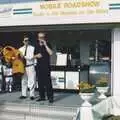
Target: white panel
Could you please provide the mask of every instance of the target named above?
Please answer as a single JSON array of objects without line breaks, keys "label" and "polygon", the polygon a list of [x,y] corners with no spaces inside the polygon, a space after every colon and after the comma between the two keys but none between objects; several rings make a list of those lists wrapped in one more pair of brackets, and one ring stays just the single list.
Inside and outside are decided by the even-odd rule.
[{"label": "white panel", "polygon": [[74,72],[70,71],[72,72],[66,72],[66,89],[76,89],[74,90],[78,89],[77,85],[79,84],[79,72]]},{"label": "white panel", "polygon": [[67,64],[67,54],[58,53],[57,56],[57,60],[56,65],[59,66],[66,66]]},{"label": "white panel", "polygon": [[118,96],[116,95],[120,96],[120,28],[115,28],[117,29],[113,29],[112,36],[112,61],[111,59],[112,63],[111,69],[112,71],[111,70],[112,75],[112,87],[111,85],[112,90],[112,94],[115,96]]}]

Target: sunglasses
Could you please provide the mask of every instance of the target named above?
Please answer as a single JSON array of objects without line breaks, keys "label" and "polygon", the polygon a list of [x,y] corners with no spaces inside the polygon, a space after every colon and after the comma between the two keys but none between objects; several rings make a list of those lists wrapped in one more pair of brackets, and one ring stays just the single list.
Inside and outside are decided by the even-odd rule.
[{"label": "sunglasses", "polygon": [[40,38],[46,38],[44,37],[37,37]]},{"label": "sunglasses", "polygon": [[24,42],[28,42],[28,40],[24,40]]}]

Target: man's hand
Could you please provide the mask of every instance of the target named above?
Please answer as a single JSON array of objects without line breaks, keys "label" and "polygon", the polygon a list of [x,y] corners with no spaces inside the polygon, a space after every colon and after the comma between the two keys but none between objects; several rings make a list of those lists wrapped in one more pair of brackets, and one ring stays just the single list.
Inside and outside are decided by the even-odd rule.
[{"label": "man's hand", "polygon": [[43,45],[46,46],[47,46],[46,41],[44,40],[42,40]]},{"label": "man's hand", "polygon": [[43,56],[39,53],[35,55],[34,54],[34,58],[41,58]]},{"label": "man's hand", "polygon": [[10,59],[15,60],[15,57],[13,57]]}]

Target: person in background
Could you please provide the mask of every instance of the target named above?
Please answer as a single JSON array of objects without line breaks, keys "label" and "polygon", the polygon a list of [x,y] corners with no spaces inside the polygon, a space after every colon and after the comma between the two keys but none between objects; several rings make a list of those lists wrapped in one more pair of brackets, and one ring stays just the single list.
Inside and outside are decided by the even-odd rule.
[{"label": "person in background", "polygon": [[34,100],[35,94],[35,84],[36,78],[35,63],[35,59],[33,58],[34,56],[34,52],[35,48],[31,45],[28,43],[30,43],[29,38],[26,34],[24,37],[23,43],[24,45],[19,49],[22,54],[23,55],[26,62],[24,63],[26,64],[25,67],[25,72],[22,79],[22,96],[21,94],[20,99],[24,99],[27,98],[27,91],[29,87],[30,93],[30,99],[33,100]]},{"label": "person in background", "polygon": [[5,90],[5,83],[4,76],[3,65],[4,67],[3,62],[3,46],[0,45],[0,92],[4,90]]},{"label": "person in background", "polygon": [[14,91],[18,91],[21,89],[21,85],[20,82],[21,84],[21,79],[25,71],[24,64],[22,60],[22,55],[19,50],[11,46],[5,46],[3,49],[3,54],[4,64],[7,66],[12,68],[13,83],[13,89]]},{"label": "person in background", "polygon": [[6,92],[12,92],[13,83],[13,79],[12,68],[7,66],[8,65],[5,66],[4,64],[3,69],[4,73],[5,81],[6,84],[4,85],[6,86],[5,89]]},{"label": "person in background", "polygon": [[38,35],[38,43],[35,48],[35,54],[34,58],[37,58],[37,69],[38,75],[37,73],[38,77],[38,83],[39,95],[39,99],[36,101],[44,101],[45,99],[45,90],[46,88],[47,96],[47,97],[50,103],[53,103],[53,92],[51,79],[50,70],[50,57],[52,54],[53,53],[50,45],[46,40],[45,37],[45,33],[41,32],[39,32]]}]

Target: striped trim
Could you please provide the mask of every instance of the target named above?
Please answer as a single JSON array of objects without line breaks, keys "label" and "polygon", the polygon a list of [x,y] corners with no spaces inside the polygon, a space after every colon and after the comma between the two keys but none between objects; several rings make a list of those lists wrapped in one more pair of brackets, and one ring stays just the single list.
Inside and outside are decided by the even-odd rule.
[{"label": "striped trim", "polygon": [[120,10],[120,3],[112,3],[114,4],[109,4],[109,9],[112,10]]},{"label": "striped trim", "polygon": [[113,10],[111,9],[118,10],[120,9],[120,7],[115,7],[113,8],[111,7],[108,9]]},{"label": "striped trim", "polygon": [[32,14],[32,12],[17,12],[12,14],[15,14],[13,15],[20,14]]},{"label": "striped trim", "polygon": [[32,8],[24,8],[26,9],[22,8],[24,9],[13,9],[13,13],[14,15],[21,14],[32,14]]},{"label": "striped trim", "polygon": [[32,11],[32,8],[26,8],[24,9],[13,9],[13,11]]},{"label": "striped trim", "polygon": [[109,4],[109,6],[120,6],[120,3],[115,3],[113,4]]}]

